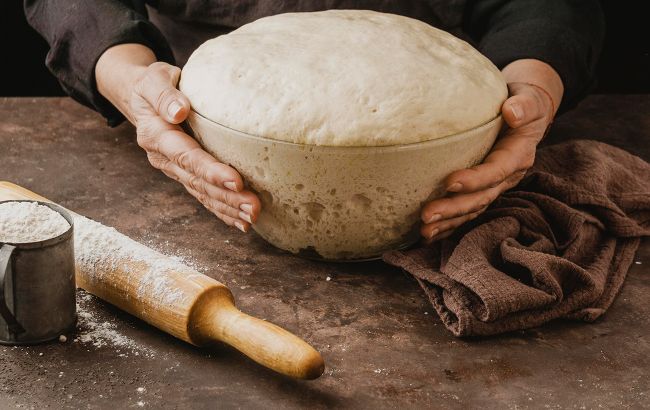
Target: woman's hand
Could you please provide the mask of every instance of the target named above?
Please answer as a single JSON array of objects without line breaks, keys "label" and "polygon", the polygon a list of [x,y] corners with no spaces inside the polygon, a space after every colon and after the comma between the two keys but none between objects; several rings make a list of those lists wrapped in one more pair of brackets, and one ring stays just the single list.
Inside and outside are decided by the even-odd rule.
[{"label": "woman's hand", "polygon": [[96,65],[97,88],[137,127],[137,143],[146,151],[150,163],[169,177],[178,181],[209,210],[227,224],[246,232],[257,218],[262,206],[256,195],[245,189],[242,178],[235,169],[218,161],[202,149],[196,140],[186,134],[178,124],[185,120],[190,110],[189,100],[176,88],[182,70],[162,62],[155,62],[155,57],[148,48],[135,44],[126,44],[110,48],[102,56]]},{"label": "woman's hand", "polygon": [[448,193],[446,197],[434,200],[424,206],[421,215],[424,224],[421,229],[422,236],[429,242],[447,237],[458,227],[464,223],[475,218],[481,213],[503,192],[517,185],[534,162],[537,145],[541,141],[553,119],[562,97],[563,89],[560,77],[549,65],[536,60],[518,60],[504,68],[503,73],[508,85],[510,97],[502,104],[502,115],[508,127],[499,138],[482,164],[454,172],[445,179],[445,185]]}]

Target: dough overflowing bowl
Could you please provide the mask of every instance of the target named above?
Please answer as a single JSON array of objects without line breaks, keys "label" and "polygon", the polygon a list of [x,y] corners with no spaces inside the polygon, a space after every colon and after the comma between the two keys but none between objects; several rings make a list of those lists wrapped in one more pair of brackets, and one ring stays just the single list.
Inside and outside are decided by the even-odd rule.
[{"label": "dough overflowing bowl", "polygon": [[385,251],[407,247],[419,239],[420,209],[427,201],[444,195],[443,179],[452,172],[480,163],[493,145],[502,124],[501,116],[468,131],[428,141],[401,145],[369,147],[325,146],[298,144],[255,136],[232,129],[212,121],[192,111],[187,121],[190,130],[203,147],[219,160],[236,168],[253,191],[257,193],[262,203],[262,212],[253,227],[258,234],[276,247],[304,256],[329,260],[355,260],[377,258]]}]

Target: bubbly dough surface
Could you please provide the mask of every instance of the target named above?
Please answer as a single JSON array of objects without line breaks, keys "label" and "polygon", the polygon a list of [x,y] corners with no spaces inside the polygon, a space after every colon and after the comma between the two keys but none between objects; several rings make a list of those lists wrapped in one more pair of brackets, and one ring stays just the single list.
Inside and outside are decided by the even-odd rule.
[{"label": "bubbly dough surface", "polygon": [[477,127],[496,117],[507,94],[507,88],[500,72],[488,59],[464,41],[420,21],[402,16],[363,10],[330,10],[323,12],[282,14],[264,18],[202,44],[192,55],[183,70],[179,88],[188,96],[195,111],[213,121],[239,131],[266,138],[303,144],[338,146],[381,146],[414,143],[443,137]]}]

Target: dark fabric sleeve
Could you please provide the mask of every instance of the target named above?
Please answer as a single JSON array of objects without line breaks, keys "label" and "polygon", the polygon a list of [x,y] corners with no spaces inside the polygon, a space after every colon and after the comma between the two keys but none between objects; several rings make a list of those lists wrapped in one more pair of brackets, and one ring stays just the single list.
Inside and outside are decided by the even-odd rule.
[{"label": "dark fabric sleeve", "polygon": [[107,118],[109,125],[114,126],[125,120],[122,114],[97,91],[94,72],[96,63],[104,51],[112,46],[127,43],[143,44],[153,50],[159,60],[174,64],[174,59],[170,48],[163,36],[146,18],[146,11],[142,2],[127,0],[24,0],[26,19],[48,42],[50,46],[46,59],[46,65],[57,78],[66,92],[77,101],[96,110]]},{"label": "dark fabric sleeve", "polygon": [[520,59],[530,58],[544,61],[555,69],[563,81],[564,95],[559,111],[564,111],[572,107],[592,89],[595,84],[595,68],[602,46],[605,26],[603,13],[597,0],[469,0],[463,29],[478,43],[479,49],[501,69],[511,62]]}]

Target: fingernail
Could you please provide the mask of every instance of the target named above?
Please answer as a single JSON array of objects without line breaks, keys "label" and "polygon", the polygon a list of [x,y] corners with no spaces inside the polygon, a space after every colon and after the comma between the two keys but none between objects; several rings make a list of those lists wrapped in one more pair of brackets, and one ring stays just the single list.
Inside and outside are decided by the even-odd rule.
[{"label": "fingernail", "polygon": [[446,188],[447,191],[452,192],[456,192],[460,191],[463,187],[462,183],[456,182]]},{"label": "fingernail", "polygon": [[175,118],[182,108],[181,104],[174,100],[169,104],[168,108],[168,112],[170,116],[170,117]]},{"label": "fingernail", "polygon": [[429,224],[437,221],[441,219],[442,217],[442,215],[440,214],[433,214],[429,219],[424,222],[427,224]]},{"label": "fingernail", "polygon": [[439,233],[439,229],[437,227],[436,229],[432,230],[428,238],[430,239],[437,235]]},{"label": "fingernail", "polygon": [[235,221],[235,226],[240,230],[245,233],[246,233],[246,230],[243,224],[239,221]]},{"label": "fingernail", "polygon": [[238,214],[241,219],[246,221],[250,223],[252,223],[252,221],[251,216],[247,213],[243,212],[239,212],[239,214]]},{"label": "fingernail", "polygon": [[233,181],[225,181],[223,185],[228,189],[236,192],[237,190],[237,186],[235,182]]},{"label": "fingernail", "polygon": [[512,113],[516,121],[520,120],[523,116],[523,113],[520,106],[516,104],[512,104],[510,107]]},{"label": "fingernail", "polygon": [[241,204],[239,208],[248,214],[252,214],[252,212],[253,208],[251,204],[245,203],[243,204]]}]

